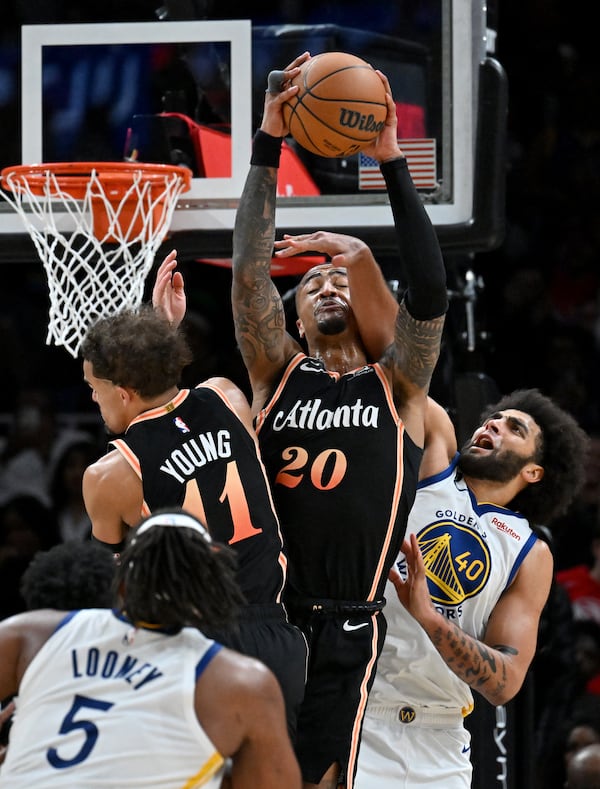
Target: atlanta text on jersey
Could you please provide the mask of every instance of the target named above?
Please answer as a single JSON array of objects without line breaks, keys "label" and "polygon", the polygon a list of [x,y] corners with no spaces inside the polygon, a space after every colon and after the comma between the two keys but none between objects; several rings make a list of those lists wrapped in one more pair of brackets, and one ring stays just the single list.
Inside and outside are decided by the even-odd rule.
[{"label": "atlanta text on jersey", "polygon": [[357,427],[378,428],[379,407],[371,405],[364,406],[360,397],[353,405],[347,404],[338,406],[333,410],[321,407],[321,399],[311,399],[304,402],[298,399],[289,412],[279,411],[275,416],[273,422],[273,430],[278,431],[290,428],[314,430],[327,430],[331,428],[348,427]]}]

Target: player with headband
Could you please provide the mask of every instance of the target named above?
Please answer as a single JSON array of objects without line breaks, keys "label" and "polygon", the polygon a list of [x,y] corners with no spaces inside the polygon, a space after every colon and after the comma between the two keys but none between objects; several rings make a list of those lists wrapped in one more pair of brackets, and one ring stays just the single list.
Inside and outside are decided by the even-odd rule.
[{"label": "player with headband", "polygon": [[242,599],[236,579],[234,556],[229,548],[212,541],[203,523],[179,510],[154,513],[130,534],[116,571],[117,608],[66,612],[47,609],[18,615],[0,622],[0,697],[18,694],[6,759],[0,770],[0,783],[16,789],[38,785],[46,788],[79,786],[112,787],[138,786],[174,789],[184,786],[219,789],[230,764],[227,785],[234,789],[300,789],[300,775],[286,728],[283,698],[275,677],[261,662],[231,650],[206,637],[201,629],[235,621]]}]

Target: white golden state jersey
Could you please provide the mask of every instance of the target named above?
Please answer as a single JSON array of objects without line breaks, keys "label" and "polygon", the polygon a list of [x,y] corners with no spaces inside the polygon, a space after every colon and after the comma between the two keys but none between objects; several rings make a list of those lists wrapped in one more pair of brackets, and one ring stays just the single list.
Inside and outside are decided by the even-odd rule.
[{"label": "white golden state jersey", "polygon": [[[424,559],[431,598],[437,610],[469,634],[479,639],[483,637],[489,616],[502,593],[510,584],[521,564],[537,539],[524,517],[510,510],[488,503],[478,503],[457,471],[457,455],[445,470],[420,482],[408,522],[407,535],[415,532]],[[386,638],[369,699],[369,706],[407,703],[427,707],[460,709],[465,716],[472,710],[473,700],[470,687],[456,676],[446,665],[424,631],[403,607],[392,584],[388,580],[385,592],[387,602],[384,610],[388,625]],[[405,558],[401,552],[396,562],[401,575],[406,576]]]},{"label": "white golden state jersey", "polygon": [[0,786],[12,789],[68,787],[72,789],[114,789],[118,787],[145,789],[218,789],[223,773],[223,759],[200,726],[194,710],[195,681],[221,647],[194,628],[185,628],[173,636],[157,630],[137,629],[107,608],[71,612],[35,656],[22,677],[5,763],[0,768]]}]

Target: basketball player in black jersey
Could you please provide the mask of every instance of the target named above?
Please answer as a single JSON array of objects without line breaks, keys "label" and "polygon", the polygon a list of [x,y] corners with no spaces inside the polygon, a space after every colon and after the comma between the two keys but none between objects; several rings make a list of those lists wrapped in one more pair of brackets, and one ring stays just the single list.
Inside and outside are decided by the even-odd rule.
[{"label": "basketball player in black jersey", "polygon": [[[325,232],[289,237],[274,243],[281,258],[307,251],[325,252],[333,261],[310,270],[299,284],[297,302],[299,333],[306,339],[311,356],[305,356],[298,342],[286,333],[282,300],[270,278],[277,170],[281,140],[287,131],[281,115],[281,104],[297,90],[286,86],[309,56],[306,52],[281,73],[283,91],[266,95],[262,128],[254,140],[252,166],[238,210],[234,235],[233,303],[237,337],[252,383],[255,424],[290,550],[287,598],[309,638],[311,649],[307,690],[299,724],[297,749],[306,787],[352,787],[364,707],[385,633],[382,592],[396,548],[400,545],[414,495],[423,442],[427,390],[438,355],[447,302],[444,267],[437,238],[409,176],[397,142],[395,106],[389,94],[387,126],[369,152],[383,164],[409,291],[399,309],[368,247],[357,238]],[[160,267],[152,297],[175,326],[186,312],[183,281],[176,268],[175,252]],[[377,365],[366,364],[369,357],[380,355],[391,322],[396,324],[395,340]]]},{"label": "basketball player in black jersey", "polygon": [[[381,74],[387,93],[388,114],[384,130],[366,152],[380,162],[393,212],[407,291],[399,310],[390,292],[380,287],[383,278],[368,246],[358,238],[324,231],[275,240],[276,187],[281,140],[287,133],[281,105],[298,90],[289,83],[309,54],[303,54],[281,74],[281,92],[266,92],[262,125],[254,139],[251,166],[237,211],[233,242],[233,310],[237,340],[249,374],[253,394],[252,411],[289,558],[289,572],[286,596],[293,618],[310,638],[309,674],[298,726],[297,751],[306,788],[332,789],[342,784],[352,789],[364,710],[385,632],[383,592],[389,569],[401,544],[414,495],[424,439],[424,422],[428,388],[439,353],[447,301],[445,270],[436,234],[413,184],[397,140],[396,110],[387,79]],[[312,268],[297,287],[298,331],[309,349],[306,356],[299,342],[286,332],[283,302],[269,275],[274,245],[280,257],[311,251],[326,254],[332,262]],[[376,364],[368,364],[379,330],[361,318],[373,311],[375,295],[380,298],[379,315],[397,310],[394,341]]]},{"label": "basketball player in black jersey", "polygon": [[[279,678],[286,701],[290,734],[294,737],[296,716],[303,694],[306,674],[307,646],[302,631],[289,623],[282,599],[286,570],[281,533],[253,428],[249,405],[243,392],[228,379],[214,377],[193,389],[180,389],[177,384],[191,355],[182,333],[170,325],[166,315],[146,304],[138,311],[125,311],[99,320],[89,329],[82,346],[84,376],[98,405],[111,437],[108,453],[87,468],[83,478],[84,501],[92,523],[93,537],[118,553],[129,529],[135,527],[141,518],[160,508],[180,506],[206,523],[214,540],[230,545],[238,556],[238,581],[247,603],[235,631],[209,633],[226,645],[261,659]],[[168,268],[172,255],[162,264]]]}]

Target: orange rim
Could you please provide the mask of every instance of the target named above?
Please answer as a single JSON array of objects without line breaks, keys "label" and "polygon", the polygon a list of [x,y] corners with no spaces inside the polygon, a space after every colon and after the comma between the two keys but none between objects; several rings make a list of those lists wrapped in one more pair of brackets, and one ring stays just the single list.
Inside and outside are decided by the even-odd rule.
[{"label": "orange rim", "polygon": [[154,163],[132,162],[61,162],[29,165],[6,166],[0,172],[3,182],[14,191],[19,186],[10,183],[11,176],[25,180],[32,193],[41,195],[45,193],[49,172],[53,175],[58,187],[76,199],[85,197],[91,174],[95,171],[101,183],[109,190],[117,190],[130,186],[136,174],[140,174],[143,182],[164,183],[165,177],[176,175],[184,182],[183,191],[187,191],[191,186],[192,173],[190,169],[180,166]]}]

